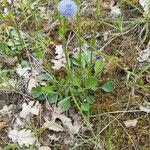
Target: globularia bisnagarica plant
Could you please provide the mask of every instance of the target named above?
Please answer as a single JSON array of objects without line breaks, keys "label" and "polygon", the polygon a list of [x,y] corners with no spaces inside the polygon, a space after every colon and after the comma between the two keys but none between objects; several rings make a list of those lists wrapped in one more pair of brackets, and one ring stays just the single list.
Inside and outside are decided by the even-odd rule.
[{"label": "globularia bisnagarica plant", "polygon": [[[98,83],[98,78],[102,71],[104,67],[104,62],[102,56],[97,59],[93,59],[94,53],[93,51],[88,50],[83,52],[81,46],[82,48],[83,43],[82,39],[79,38],[81,37],[76,36],[77,38],[79,50],[76,54],[73,54],[70,58],[69,53],[70,55],[69,49],[67,45],[66,35],[68,30],[68,25],[72,20],[76,13],[76,18],[79,22],[80,18],[79,14],[79,8],[75,3],[74,1],[70,0],[62,0],[58,5],[58,11],[60,15],[59,18],[60,25],[59,26],[59,35],[61,39],[63,47],[64,55],[65,53],[66,64],[65,68],[67,73],[67,75],[64,79],[63,77],[58,80],[46,78],[46,74],[39,77],[43,80],[47,80],[47,82],[48,86],[43,87],[39,87],[33,88],[32,92],[32,96],[40,100],[44,100],[46,96],[49,103],[52,104],[56,104],[62,108],[62,111],[68,111],[73,104],[75,104],[82,115],[83,113],[88,114],[90,113],[90,105],[94,103],[95,99],[94,100],[93,92],[97,90],[99,88]],[[114,88],[114,83],[113,81],[109,81],[101,87],[105,92],[111,92]],[[96,39],[95,38],[95,32],[94,34],[90,41],[90,43],[94,48]],[[82,35],[82,30],[80,26],[78,24],[76,33],[74,34],[81,35]],[[97,18],[100,13],[99,7],[97,7],[96,13],[95,17],[96,16]],[[95,23],[95,28],[97,27],[97,23]]]}]

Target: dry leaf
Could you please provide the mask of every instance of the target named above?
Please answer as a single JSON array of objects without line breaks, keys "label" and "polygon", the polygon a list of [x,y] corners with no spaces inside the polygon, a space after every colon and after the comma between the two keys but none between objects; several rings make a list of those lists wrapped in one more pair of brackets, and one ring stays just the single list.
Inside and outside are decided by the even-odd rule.
[{"label": "dry leaf", "polygon": [[114,5],[116,6],[112,6],[111,8],[110,15],[113,17],[111,18],[115,18],[121,15],[121,11],[118,5]]},{"label": "dry leaf", "polygon": [[55,54],[56,54],[55,58],[50,61],[53,63],[52,69],[53,68],[55,70],[59,70],[60,68],[65,66],[66,60],[65,59],[65,55],[63,51],[62,45],[57,45],[55,49]]},{"label": "dry leaf", "polygon": [[13,105],[12,104],[8,106],[7,105],[3,106],[3,107],[0,111],[1,114],[4,115],[8,115],[6,114],[10,115],[12,112]]},{"label": "dry leaf", "polygon": [[59,135],[57,138],[55,134],[51,135],[49,133],[48,138],[49,136],[50,140],[55,141],[59,141],[60,137]]},{"label": "dry leaf", "polygon": [[28,93],[31,93],[32,88],[37,86],[37,82],[35,78],[30,78],[30,79],[28,83]]},{"label": "dry leaf", "polygon": [[51,60],[51,61],[54,65],[53,64],[52,69],[57,70],[58,70],[63,67],[65,67],[65,62],[67,61],[63,58],[62,58],[58,60]]},{"label": "dry leaf", "polygon": [[18,68],[17,66],[16,71],[20,77],[24,76],[22,77],[28,78],[30,76],[29,72],[31,71],[31,67],[27,67],[23,68],[22,67],[21,65],[18,65]]},{"label": "dry leaf", "polygon": [[40,146],[38,150],[51,150],[51,148],[46,146],[41,146],[41,148]]},{"label": "dry leaf", "polygon": [[106,0],[101,3],[101,4],[103,8],[108,9],[110,9],[113,5],[114,7],[115,1],[116,0]]},{"label": "dry leaf", "polygon": [[81,125],[79,124],[72,124],[72,123],[71,119],[62,114],[61,115],[61,110],[58,108],[56,108],[52,115],[52,120],[55,121],[56,119],[60,119],[62,123],[64,128],[68,129],[69,133],[72,135],[77,134],[79,131],[81,127]]},{"label": "dry leaf", "polygon": [[145,106],[140,106],[140,110],[147,113],[150,113],[150,106],[144,107]]},{"label": "dry leaf", "polygon": [[15,124],[16,122],[16,125],[23,127],[25,124],[26,123],[22,121],[18,115],[16,118]]},{"label": "dry leaf", "polygon": [[30,101],[29,104],[25,103],[23,103],[22,107],[22,111],[20,113],[20,117],[25,119],[26,117],[32,114],[33,115],[38,115],[39,113],[39,112],[41,105],[40,106],[39,102],[34,103],[36,102],[33,101]]},{"label": "dry leaf", "polygon": [[111,32],[112,31],[105,31],[103,34],[104,39],[105,43],[108,39],[109,35]]},{"label": "dry leaf", "polygon": [[51,121],[48,121],[44,123],[42,127],[43,128],[48,128],[50,130],[58,132],[60,131],[64,131],[63,127],[55,122]]},{"label": "dry leaf", "polygon": [[27,148],[28,147],[33,144],[33,143],[35,140],[35,138],[32,132],[30,131],[32,130],[28,130],[24,129],[20,131],[19,131],[15,129],[14,130],[10,130],[8,136],[13,142],[18,142],[18,144],[22,147],[24,144]]},{"label": "dry leaf", "polygon": [[8,126],[7,122],[0,122],[0,130]]},{"label": "dry leaf", "polygon": [[73,125],[71,119],[67,117],[64,115],[58,115],[57,118],[61,120],[63,124],[63,126],[67,128],[68,130],[69,128],[69,132],[74,135],[75,133],[76,135],[79,131],[81,126],[77,124],[75,125]]},{"label": "dry leaf", "polygon": [[62,59],[60,58],[65,57],[65,55],[63,51],[62,45],[57,45],[55,49],[55,55],[56,53],[55,59]]},{"label": "dry leaf", "polygon": [[138,120],[136,119],[132,119],[134,120],[130,120],[124,121],[125,126],[128,127],[135,127],[137,124]]},{"label": "dry leaf", "polygon": [[147,61],[150,62],[150,42],[149,42],[146,49],[142,51],[139,53],[139,57],[137,58],[139,62],[143,62]]}]

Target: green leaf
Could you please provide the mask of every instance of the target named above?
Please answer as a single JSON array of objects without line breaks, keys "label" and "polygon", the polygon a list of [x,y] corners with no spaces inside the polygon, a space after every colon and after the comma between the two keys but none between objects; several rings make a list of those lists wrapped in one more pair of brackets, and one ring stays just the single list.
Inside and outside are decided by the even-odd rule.
[{"label": "green leaf", "polygon": [[86,98],[88,104],[93,104],[95,100],[94,96],[90,95],[87,95]]},{"label": "green leaf", "polygon": [[53,92],[49,94],[48,93],[47,97],[49,104],[53,104],[57,102],[58,98],[58,94],[54,92]]},{"label": "green leaf", "polygon": [[80,86],[81,84],[81,79],[78,77],[73,77],[73,84],[77,86]]},{"label": "green leaf", "polygon": [[45,93],[51,93],[52,91],[52,87],[48,86],[44,86],[43,88],[42,86],[42,91]]},{"label": "green leaf", "polygon": [[69,110],[71,106],[70,100],[69,102],[70,97],[66,97],[68,98],[65,98],[61,100],[58,102],[58,107],[59,105],[61,107],[61,111],[64,112]]},{"label": "green leaf", "polygon": [[98,80],[96,77],[88,77],[87,79],[86,77],[85,84],[85,85],[87,89],[91,89],[95,91],[96,89],[97,84]]},{"label": "green leaf", "polygon": [[22,60],[21,63],[21,65],[23,68],[28,67],[30,66],[29,62],[24,60]]},{"label": "green leaf", "polygon": [[31,94],[33,98],[37,98],[41,95],[43,94],[41,87],[33,87],[31,93]]},{"label": "green leaf", "polygon": [[79,67],[80,66],[80,62],[75,58],[73,57],[71,58],[72,64],[73,64]]},{"label": "green leaf", "polygon": [[90,62],[91,58],[91,51],[86,51],[88,52],[84,52],[82,55],[83,60],[88,63]]},{"label": "green leaf", "polygon": [[97,60],[95,64],[94,71],[95,69],[95,75],[99,74],[103,69],[104,68],[104,64],[103,60]]},{"label": "green leaf", "polygon": [[37,58],[41,59],[44,58],[44,54],[42,50],[38,48],[36,48],[34,52],[34,54]]},{"label": "green leaf", "polygon": [[105,84],[103,84],[101,88],[106,92],[110,92],[113,91],[114,87],[115,89],[115,85],[114,81],[110,81],[106,82]]},{"label": "green leaf", "polygon": [[12,36],[18,39],[19,39],[17,31],[13,30],[12,29],[11,34]]},{"label": "green leaf", "polygon": [[96,39],[94,38],[93,37],[90,41],[90,45],[94,46],[96,43]]},{"label": "green leaf", "polygon": [[84,111],[88,112],[90,109],[90,105],[87,103],[82,103],[81,106],[82,111]]},{"label": "green leaf", "polygon": [[37,101],[42,101],[46,99],[44,94],[41,95],[35,99],[39,100]]},{"label": "green leaf", "polygon": [[49,74],[43,73],[37,76],[38,81],[39,80],[43,81],[43,80],[47,81],[51,79],[52,78],[48,75]]},{"label": "green leaf", "polygon": [[2,42],[0,42],[0,50],[5,52],[5,51],[8,47],[6,43]]},{"label": "green leaf", "polygon": [[13,43],[10,39],[7,43],[8,47],[9,45],[10,47],[15,45],[15,43]]},{"label": "green leaf", "polygon": [[[81,63],[80,65],[79,56],[79,52],[78,55],[74,55],[71,59],[72,63],[73,64],[79,67],[81,66],[82,63],[83,68],[84,67],[86,66],[86,60],[85,62],[83,58],[81,61]],[[81,55],[81,57],[82,57],[82,56]],[[86,58],[85,57],[85,59],[86,59]]]},{"label": "green leaf", "polygon": [[45,100],[45,96],[43,92],[41,87],[36,87],[32,88],[31,94],[33,98],[34,98],[40,101]]},{"label": "green leaf", "polygon": [[59,35],[62,37],[64,37],[66,32],[67,32],[67,27],[68,21],[63,17],[60,22],[61,24],[59,28]]}]

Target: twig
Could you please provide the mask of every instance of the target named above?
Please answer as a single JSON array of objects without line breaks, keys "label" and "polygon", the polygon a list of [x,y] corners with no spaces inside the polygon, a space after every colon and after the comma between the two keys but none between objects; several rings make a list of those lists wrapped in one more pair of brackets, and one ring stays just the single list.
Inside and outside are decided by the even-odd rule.
[{"label": "twig", "polygon": [[122,111],[115,111],[102,113],[94,115],[89,116],[92,117],[101,116],[111,114],[126,113],[131,113],[140,112],[144,112],[141,110],[126,110]]}]

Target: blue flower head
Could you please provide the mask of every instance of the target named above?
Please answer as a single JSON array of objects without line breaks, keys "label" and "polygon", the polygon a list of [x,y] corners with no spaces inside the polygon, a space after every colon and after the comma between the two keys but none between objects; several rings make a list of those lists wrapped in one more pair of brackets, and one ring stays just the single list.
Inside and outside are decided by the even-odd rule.
[{"label": "blue flower head", "polygon": [[58,10],[60,14],[70,20],[71,19],[73,18],[77,10],[77,6],[74,2],[73,0],[63,0],[59,3],[58,8]]}]

